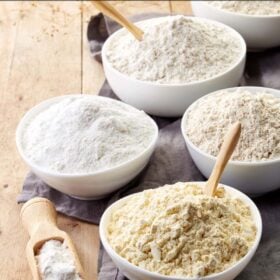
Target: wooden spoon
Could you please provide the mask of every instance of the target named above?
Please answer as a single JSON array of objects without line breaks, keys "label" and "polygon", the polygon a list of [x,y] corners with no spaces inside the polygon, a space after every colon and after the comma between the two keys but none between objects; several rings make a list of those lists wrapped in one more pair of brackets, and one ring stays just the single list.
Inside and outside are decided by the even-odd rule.
[{"label": "wooden spoon", "polygon": [[75,264],[75,268],[81,279],[85,280],[85,274],[82,267],[77,254],[76,250],[72,241],[67,233],[58,229],[56,221],[57,219],[57,214],[54,206],[48,199],[42,198],[37,197],[30,200],[24,204],[21,210],[21,218],[24,226],[29,233],[30,239],[27,244],[26,250],[27,258],[32,273],[33,279],[38,280],[42,279],[40,274],[35,256],[37,255],[39,250],[44,243],[49,240],[58,240],[62,242],[65,241],[67,246],[72,253]]},{"label": "wooden spoon", "polygon": [[173,13],[173,5],[171,0],[168,1],[169,5],[169,13],[172,17]]},{"label": "wooden spoon", "polygon": [[209,178],[205,185],[204,192],[207,195],[214,196],[217,187],[220,179],[225,167],[233,152],[238,142],[240,136],[241,130],[241,126],[240,122],[236,122],[235,124],[231,126],[231,127],[225,136],[224,141],[221,148],[216,161],[215,165]]},{"label": "wooden spoon", "polygon": [[92,2],[97,9],[104,14],[117,22],[125,28],[134,35],[135,38],[140,41],[142,40],[144,32],[138,27],[126,18],[110,4],[106,1],[92,1]]}]

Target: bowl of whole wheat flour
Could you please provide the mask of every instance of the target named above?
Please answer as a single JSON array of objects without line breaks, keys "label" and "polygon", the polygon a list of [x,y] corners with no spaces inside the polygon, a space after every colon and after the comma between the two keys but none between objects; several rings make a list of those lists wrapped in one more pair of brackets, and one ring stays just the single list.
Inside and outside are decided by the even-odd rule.
[{"label": "bowl of whole wheat flour", "polygon": [[280,19],[280,1],[192,1],[192,9],[195,16],[203,17],[221,22],[230,26],[239,32],[244,38],[249,49],[255,50],[275,47],[280,45],[280,36],[274,36],[279,33]]},{"label": "bowl of whole wheat flour", "polygon": [[224,135],[232,123],[239,121],[242,127],[240,139],[232,156],[226,167],[221,179],[222,183],[231,185],[252,196],[257,196],[276,189],[280,187],[280,127],[279,123],[280,117],[280,91],[274,89],[259,87],[237,87],[214,92],[201,98],[189,107],[183,116],[181,125],[182,133],[191,156],[197,166],[203,174],[208,178],[213,168]]},{"label": "bowl of whole wheat flour", "polygon": [[186,108],[198,98],[212,91],[233,86],[237,86],[243,73],[246,53],[246,45],[242,37],[236,31],[225,25],[211,20],[184,16],[170,16],[166,17],[155,18],[135,23],[145,31],[142,41],[138,41],[123,28],[110,36],[105,43],[102,50],[102,57],[105,74],[110,86],[119,98],[125,102],[152,115],[171,117],[182,115]]},{"label": "bowl of whole wheat flour", "polygon": [[111,205],[104,213],[101,219],[99,230],[102,243],[106,251],[123,274],[131,280],[224,280],[232,280],[244,269],[254,255],[260,241],[262,233],[262,222],[260,214],[253,201],[244,194],[237,190],[228,186],[220,185],[214,197],[207,196],[203,192],[205,182],[178,182],[178,183],[148,190],[125,197]]},{"label": "bowl of whole wheat flour", "polygon": [[21,156],[34,173],[50,186],[66,194],[83,199],[96,199],[109,194],[132,180],[147,164],[154,150],[158,135],[158,128],[154,121],[145,113],[119,101],[104,97],[78,94],[61,96],[49,99],[39,104],[26,113],[19,123],[16,133],[16,141],[18,150]]}]

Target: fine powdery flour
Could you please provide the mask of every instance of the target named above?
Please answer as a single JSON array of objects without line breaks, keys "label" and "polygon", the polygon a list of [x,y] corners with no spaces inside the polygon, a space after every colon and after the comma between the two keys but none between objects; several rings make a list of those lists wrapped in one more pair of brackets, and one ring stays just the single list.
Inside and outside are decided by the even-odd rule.
[{"label": "fine powdery flour", "polygon": [[207,1],[208,3],[209,4],[217,8],[228,11],[236,13],[239,13],[251,15],[279,15],[280,13],[280,2],[279,0],[277,1]]},{"label": "fine powdery flour", "polygon": [[40,250],[38,255],[36,256],[37,262],[38,267],[42,278],[42,280],[82,280],[76,271],[75,266],[74,259],[66,244],[61,242],[57,240],[50,240],[45,242]]},{"label": "fine powdery flour", "polygon": [[118,254],[133,264],[145,269],[165,275],[177,277],[200,277],[220,272],[231,266],[244,256],[252,246],[256,236],[256,227],[251,215],[250,208],[239,199],[232,197],[219,187],[216,198],[204,195],[202,187],[192,183],[178,183],[174,185],[167,185],[157,189],[149,190],[132,195],[118,208],[113,210],[107,229],[108,241]]},{"label": "fine powdery flour", "polygon": [[86,95],[70,96],[61,100],[47,108],[32,119],[24,129],[22,137],[22,145],[25,156],[40,167],[60,173],[89,173],[113,167],[134,158],[146,149],[151,143],[155,135],[156,129],[151,120],[145,113],[123,103],[108,98]]},{"label": "fine powdery flour", "polygon": [[119,71],[129,76],[140,80],[161,83],[176,84],[200,81],[213,77],[226,71],[237,62],[240,57],[241,49],[240,39],[231,30],[205,20],[180,16],[170,16],[168,17],[149,20],[138,24],[144,31],[144,36],[142,41],[138,41],[127,31],[123,30],[114,36],[106,48],[106,54],[107,58],[113,67]]},{"label": "fine powdery flour", "polygon": [[213,94],[203,97],[195,103],[189,109],[186,122],[186,129],[185,133],[189,137],[190,141],[203,151],[214,156],[218,155],[225,134],[231,125],[237,121],[241,122],[242,128],[241,135],[232,157],[233,160],[248,161],[268,160],[269,159],[280,158],[280,99],[271,94],[266,93],[264,90],[259,90],[254,93],[242,88],[232,90],[223,90]]}]

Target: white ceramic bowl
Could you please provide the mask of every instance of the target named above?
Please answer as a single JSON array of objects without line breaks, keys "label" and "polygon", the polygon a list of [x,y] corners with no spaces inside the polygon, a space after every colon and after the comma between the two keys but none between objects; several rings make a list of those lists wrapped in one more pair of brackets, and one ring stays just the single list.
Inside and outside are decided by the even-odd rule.
[{"label": "white ceramic bowl", "polygon": [[[244,39],[236,31],[229,27],[218,22],[211,21],[206,19],[191,18],[199,21],[210,22],[227,29],[240,42],[241,50],[239,59],[232,67],[225,72],[214,77],[203,81],[181,84],[160,84],[155,82],[138,80],[120,72],[113,67],[106,57],[106,49],[110,43],[123,29],[116,32],[107,39],[102,49],[102,58],[105,75],[111,87],[115,93],[120,99],[129,104],[150,114],[159,116],[172,117],[181,116],[189,105],[202,96],[212,91],[228,87],[237,86],[239,83],[244,70],[246,54],[246,45]],[[162,18],[148,19],[144,22],[150,21],[161,20]]]},{"label": "white ceramic bowl", "polygon": [[[237,188],[243,192],[251,196],[258,196],[270,191],[272,191],[280,187],[280,158],[270,160],[253,162],[247,161],[229,161],[223,173],[221,180],[222,183],[230,185]],[[216,157],[213,156],[206,153],[193,144],[185,133],[186,129],[186,124],[188,120],[187,116],[189,111],[196,103],[196,102],[187,109],[182,119],[181,130],[189,152],[193,160],[198,168],[207,179],[210,175],[216,161]],[[257,91],[265,91],[274,95],[280,98],[280,91],[268,88],[256,87],[242,87],[245,89],[253,93]],[[236,88],[228,89],[230,95]],[[216,94],[214,92],[209,94]]]},{"label": "white ceramic bowl", "polygon": [[193,13],[195,16],[202,17],[218,21],[230,26],[239,32],[244,38],[246,42],[248,48],[254,50],[270,48],[275,47],[280,45],[280,36],[276,35],[279,34],[280,20],[280,15],[250,15],[232,12],[220,9],[213,6],[209,4],[205,1],[191,1]]},{"label": "white ceramic bowl", "polygon": [[[105,249],[115,264],[125,276],[131,280],[200,280],[231,280],[235,278],[247,265],[250,261],[255,253],[260,241],[262,233],[262,222],[260,214],[256,206],[251,199],[244,194],[237,190],[228,186],[224,186],[225,190],[229,193],[234,197],[238,197],[243,201],[250,207],[253,219],[254,219],[257,229],[256,239],[254,243],[246,255],[235,264],[229,268],[222,272],[204,277],[194,278],[183,278],[177,277],[165,276],[152,272],[143,269],[132,264],[125,259],[118,255],[111,246],[107,239],[107,227],[109,223],[111,218],[111,214],[114,210],[119,208],[130,196],[124,198],[116,202],[109,207],[104,213],[101,219],[99,230],[102,243]],[[205,182],[192,182],[199,184],[205,184]]]},{"label": "white ceramic bowl", "polygon": [[[72,95],[66,95],[49,99],[37,105],[27,112],[21,120],[17,128],[16,135],[16,142],[19,153],[25,162],[37,176],[50,186],[66,194],[82,199],[98,199],[114,191],[123,186],[131,180],[138,174],[141,172],[148,162],[154,150],[158,136],[158,128],[155,122],[150,117],[151,125],[154,129],[154,133],[153,138],[149,146],[143,152],[133,159],[112,168],[99,171],[93,173],[81,174],[67,174],[57,173],[43,168],[35,164],[25,155],[21,142],[23,130],[28,122],[36,116],[36,115],[50,106],[65,98],[67,98]],[[106,99],[106,97],[92,96],[92,98]],[[125,106],[130,106],[125,104]]]}]

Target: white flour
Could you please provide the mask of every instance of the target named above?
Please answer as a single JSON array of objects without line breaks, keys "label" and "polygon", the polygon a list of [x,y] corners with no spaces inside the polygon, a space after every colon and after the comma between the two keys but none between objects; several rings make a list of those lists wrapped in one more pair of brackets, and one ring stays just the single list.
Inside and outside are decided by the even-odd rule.
[{"label": "white flour", "polygon": [[208,1],[207,0],[208,4],[212,5],[217,8],[232,12],[245,14],[254,15],[279,15],[280,13],[280,1]]},{"label": "white flour", "polygon": [[140,80],[149,81],[154,81],[160,83],[186,83],[204,80],[225,72],[240,58],[240,43],[235,34],[214,24],[206,23],[201,20],[188,18],[181,16],[159,18],[153,20],[151,25],[151,21],[139,24],[145,33],[142,41],[138,41],[130,34],[125,30],[118,34],[110,43],[107,47],[106,54],[107,58],[114,68],[127,75]]},{"label": "white flour", "polygon": [[78,274],[75,269],[74,259],[65,243],[55,240],[51,240],[46,242],[45,242],[40,250],[38,255],[36,257],[38,266],[43,280],[82,280]]},{"label": "white flour", "polygon": [[223,271],[247,254],[255,239],[256,233],[256,228],[252,218],[250,209],[242,201],[227,194],[220,187],[217,198],[204,195],[201,187],[190,183],[177,183],[152,190],[148,190],[131,196],[123,205],[113,211],[107,230],[109,242],[116,252],[130,262],[145,269],[165,275],[170,275],[180,277],[200,277]]},{"label": "white flour", "polygon": [[191,107],[187,118],[186,129],[186,133],[192,143],[205,152],[214,156],[218,154],[225,134],[228,130],[231,124],[240,121],[242,126],[241,136],[232,157],[233,160],[249,161],[266,160],[280,157],[280,99],[270,94],[260,91],[253,94],[244,89],[240,88],[233,92],[224,90],[214,94],[207,96],[197,101],[195,105]]},{"label": "white flour", "polygon": [[72,97],[66,98],[51,106],[39,114],[28,124],[23,133],[22,142],[24,153],[30,160],[43,168],[62,173],[89,173],[116,166],[129,160],[134,158],[146,149],[150,144],[155,134],[155,129],[151,122],[150,118],[143,112],[135,109],[127,105],[108,98],[97,97],[93,96],[82,95],[78,97]]}]

